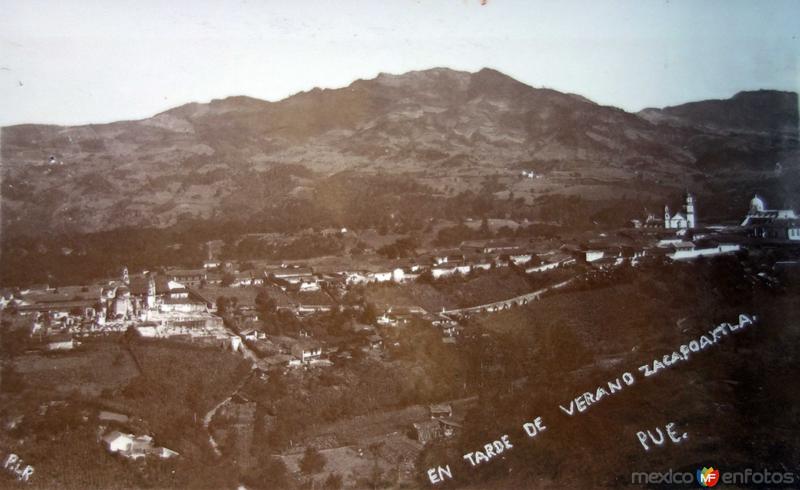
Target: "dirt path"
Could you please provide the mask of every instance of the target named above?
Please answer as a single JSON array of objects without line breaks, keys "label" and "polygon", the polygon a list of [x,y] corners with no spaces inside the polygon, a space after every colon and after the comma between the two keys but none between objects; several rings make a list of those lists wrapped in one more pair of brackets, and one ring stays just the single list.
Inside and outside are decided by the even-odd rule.
[{"label": "dirt path", "polygon": [[216,456],[221,456],[222,454],[217,443],[209,429],[209,426],[216,412],[224,405],[230,401],[233,396],[237,394],[248,381],[253,374],[252,370],[249,375],[243,378],[230,395],[217,404],[204,415],[203,420],[203,426],[209,435],[209,443]]}]

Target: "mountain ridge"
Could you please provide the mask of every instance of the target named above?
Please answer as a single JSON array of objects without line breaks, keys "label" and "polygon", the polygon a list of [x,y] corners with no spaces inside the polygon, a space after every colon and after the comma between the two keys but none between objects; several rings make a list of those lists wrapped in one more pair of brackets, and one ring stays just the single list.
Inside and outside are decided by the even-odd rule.
[{"label": "mountain ridge", "polygon": [[[271,204],[298,201],[327,177],[343,171],[414,176],[442,196],[478,189],[489,176],[501,176],[508,193],[522,193],[528,206],[549,196],[572,196],[601,201],[623,193],[640,200],[649,192],[665,196],[677,188],[708,186],[702,179],[736,179],[734,173],[762,171],[779,159],[791,170],[797,161],[797,136],[784,129],[797,118],[797,106],[791,107],[792,93],[743,92],[728,100],[706,101],[634,113],[548,88],[535,88],[488,67],[474,73],[438,68],[395,75],[382,73],[372,79],[359,79],[342,88],[309,90],[272,102],[244,95],[180,105],[141,120],[75,126],[21,125],[3,127],[3,231],[26,234],[41,232],[96,231],[125,226],[170,226],[189,216],[200,219],[261,212]],[[257,200],[242,197],[266,171],[285,165],[306,168],[305,177],[292,177],[285,188],[274,189]],[[544,182],[524,185],[514,180],[521,167],[552,174]]]}]

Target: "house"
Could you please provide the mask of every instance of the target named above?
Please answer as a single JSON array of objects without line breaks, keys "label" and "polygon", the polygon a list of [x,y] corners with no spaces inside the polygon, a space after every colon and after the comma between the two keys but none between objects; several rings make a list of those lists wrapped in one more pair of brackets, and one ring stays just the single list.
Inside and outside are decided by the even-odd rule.
[{"label": "house", "polygon": [[158,307],[158,310],[163,313],[171,312],[180,313],[202,313],[208,311],[208,307],[205,301],[192,297],[184,297],[182,298],[166,298],[162,300]]},{"label": "house", "polygon": [[440,440],[443,436],[443,432],[441,426],[437,420],[430,420],[413,423],[413,428],[415,432],[416,440],[423,445],[433,441]]},{"label": "house", "polygon": [[438,252],[433,256],[432,261],[434,265],[448,264],[464,262],[465,258],[463,254],[460,250],[446,250]]},{"label": "house", "polygon": [[147,338],[155,338],[161,335],[160,334],[159,327],[156,325],[139,325],[134,328],[138,334],[142,337]]},{"label": "house", "polygon": [[446,438],[457,436],[463,427],[460,423],[447,419],[438,419],[441,429],[442,435]]},{"label": "house", "polygon": [[100,411],[98,414],[98,420],[105,422],[115,422],[125,424],[129,422],[129,417],[126,415],[118,413],[107,411]]},{"label": "house", "polygon": [[379,325],[389,327],[396,327],[398,324],[398,320],[389,316],[389,310],[376,319],[376,323]]},{"label": "house", "polygon": [[224,347],[226,348],[230,347],[231,351],[237,352],[240,350],[242,341],[240,337],[235,335],[230,335],[223,343]]},{"label": "house", "polygon": [[429,404],[429,410],[431,419],[435,419],[447,417],[452,417],[452,406],[449,404]]},{"label": "house", "polygon": [[521,265],[530,262],[533,257],[533,254],[528,252],[523,252],[519,253],[514,253],[509,256],[509,260],[516,265]]},{"label": "house", "polygon": [[302,363],[310,362],[320,358],[322,354],[322,348],[317,342],[310,340],[303,339],[296,342],[291,348],[292,355]]},{"label": "house", "polygon": [[179,456],[179,453],[164,447],[156,447],[152,452],[152,454],[162,459],[167,459]]},{"label": "house", "polygon": [[599,260],[603,258],[605,254],[603,250],[583,250],[579,253],[581,253],[581,259],[588,263],[594,262]]},{"label": "house", "polygon": [[276,354],[271,356],[266,357],[260,360],[259,363],[264,365],[266,369],[271,370],[291,365],[292,361],[300,362],[291,356],[286,354]]},{"label": "house", "polygon": [[59,334],[50,336],[46,340],[46,350],[50,351],[63,350],[70,350],[74,348],[74,343],[72,337],[68,334]]},{"label": "house", "polygon": [[118,453],[126,451],[131,447],[134,435],[128,434],[124,434],[118,431],[112,431],[102,437],[102,440],[109,452]]},{"label": "house", "polygon": [[329,294],[323,291],[313,291],[294,294],[290,295],[289,299],[294,305],[294,309],[297,314],[308,314],[332,311],[336,304]]},{"label": "house", "polygon": [[318,291],[321,289],[318,281],[314,280],[302,280],[299,284],[299,292],[309,292]]},{"label": "house", "polygon": [[563,253],[558,252],[549,254],[547,256],[541,257],[543,262],[539,265],[526,268],[526,273],[534,273],[543,272],[565,266],[571,265],[576,263],[575,259]]},{"label": "house", "polygon": [[151,455],[165,459],[178,456],[178,453],[166,448],[154,446],[152,437],[147,435],[136,436],[132,434],[126,434],[115,430],[103,436],[102,441],[108,451],[129,459],[139,459]]},{"label": "house", "polygon": [[48,297],[25,298],[30,304],[20,304],[17,308],[18,313],[22,315],[29,315],[39,313],[47,314],[51,319],[65,319],[71,317],[76,317],[86,319],[94,319],[97,315],[97,311],[95,307],[99,300],[93,299],[67,300]]},{"label": "house", "polygon": [[345,284],[349,286],[350,285],[367,284],[372,281],[367,272],[345,272]]},{"label": "house", "polygon": [[463,327],[460,326],[455,322],[451,324],[450,323],[446,324],[440,324],[442,331],[442,335],[446,337],[453,337],[460,336],[463,332]]},{"label": "house", "polygon": [[673,260],[691,260],[700,257],[705,257],[735,253],[741,249],[739,244],[720,244],[714,247],[698,248],[693,247],[681,249],[676,248],[674,252],[668,255],[669,258]]},{"label": "house", "polygon": [[511,254],[519,252],[520,247],[518,243],[514,243],[510,241],[500,240],[491,240],[483,244],[483,246],[478,249],[479,252],[485,254]]},{"label": "house", "polygon": [[185,285],[197,287],[206,280],[207,274],[206,268],[202,268],[198,269],[174,269],[168,270],[165,274],[168,279]]},{"label": "house", "polygon": [[313,275],[313,270],[305,267],[291,266],[293,267],[282,265],[281,268],[270,271],[270,275],[275,278],[284,280],[293,283],[299,282],[303,279],[310,279]]},{"label": "house", "polygon": [[392,306],[385,311],[381,316],[377,318],[376,323],[381,326],[394,327],[407,324],[414,319],[424,318],[429,315],[424,309],[418,306]]},{"label": "house", "polygon": [[266,334],[263,332],[254,328],[249,328],[244,330],[239,333],[245,340],[251,341],[255,341],[262,340],[266,338]]},{"label": "house", "polygon": [[367,337],[367,339],[368,345],[370,349],[379,349],[382,347],[383,343],[381,336],[376,334],[374,334]]},{"label": "house", "polygon": [[469,274],[472,270],[472,265],[467,263],[453,263],[447,266],[443,265],[431,268],[432,277],[435,279],[452,276],[456,274],[465,275]]},{"label": "house", "polygon": [[431,420],[413,423],[414,430],[417,441],[424,445],[431,442],[456,436],[462,430],[462,424],[449,419],[434,419]]},{"label": "house", "polygon": [[5,308],[14,302],[14,293],[10,290],[6,289],[0,291],[0,310]]},{"label": "house", "polygon": [[448,267],[438,266],[432,268],[431,272],[433,279],[438,279],[444,277],[454,276],[457,272],[457,267]]},{"label": "house", "polygon": [[233,273],[233,280],[229,287],[264,286],[266,276],[265,272],[247,271],[242,272],[237,272]]}]

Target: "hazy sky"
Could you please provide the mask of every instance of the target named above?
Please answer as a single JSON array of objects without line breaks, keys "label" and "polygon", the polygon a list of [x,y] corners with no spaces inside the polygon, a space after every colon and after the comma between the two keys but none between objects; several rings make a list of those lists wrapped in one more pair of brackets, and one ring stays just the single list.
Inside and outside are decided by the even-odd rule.
[{"label": "hazy sky", "polygon": [[800,1],[544,1],[480,0],[400,1],[250,1],[230,2],[203,0],[0,0],[0,126],[26,122],[72,124],[143,118],[183,103],[243,94],[274,101],[310,87],[343,87],[358,78],[372,78],[380,72],[396,73],[439,66],[473,71],[490,66],[533,86],[578,93],[595,101],[633,111],[706,98],[726,98],[741,90],[763,88],[800,91]]}]

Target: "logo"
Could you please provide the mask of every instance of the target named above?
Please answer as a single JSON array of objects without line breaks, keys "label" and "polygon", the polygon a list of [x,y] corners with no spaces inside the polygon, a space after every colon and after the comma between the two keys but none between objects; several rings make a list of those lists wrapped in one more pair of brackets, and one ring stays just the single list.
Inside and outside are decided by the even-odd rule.
[{"label": "logo", "polygon": [[700,470],[697,470],[697,480],[699,484],[703,487],[714,487],[719,481],[720,474],[719,470],[712,467],[708,468],[704,467]]}]

